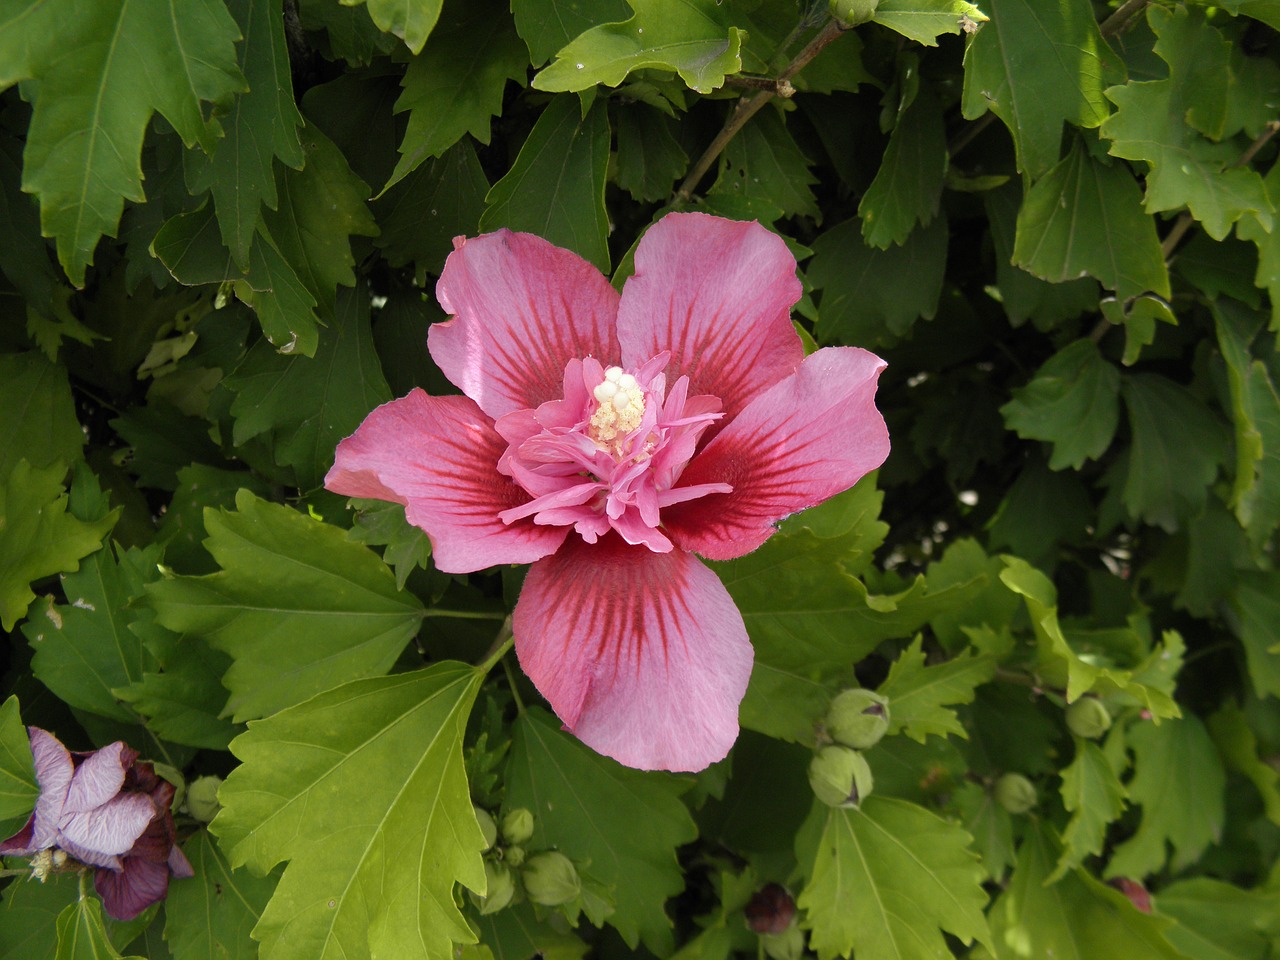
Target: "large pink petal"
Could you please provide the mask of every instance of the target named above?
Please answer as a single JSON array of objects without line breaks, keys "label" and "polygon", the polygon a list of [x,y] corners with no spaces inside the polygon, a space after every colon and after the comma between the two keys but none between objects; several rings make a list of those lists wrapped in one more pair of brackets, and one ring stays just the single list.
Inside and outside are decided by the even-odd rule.
[{"label": "large pink petal", "polygon": [[820,502],[848,488],[883,462],[890,448],[886,425],[874,402],[878,377],[885,364],[877,356],[856,347],[823,348],[805,359],[795,374],[758,397],[688,464],[677,488],[711,482],[730,483],[733,492],[713,494],[666,508],[663,515],[668,534],[678,546],[714,560],[732,559],[756,549],[771,535],[778,520]]},{"label": "large pink petal", "polygon": [[750,676],[753,654],[740,613],[716,575],[696,558],[679,550],[659,555],[642,546],[631,546],[611,532],[592,546],[572,537],[556,555],[535,563],[527,576],[513,618],[516,650],[522,666],[571,732],[595,750],[639,769],[699,770],[724,757],[736,740],[738,708]]},{"label": "large pink petal", "polygon": [[33,754],[36,777],[41,790],[34,811],[33,835],[30,846],[36,851],[49,848],[56,843],[58,825],[74,774],[74,767],[71,756],[63,744],[55,736],[40,728],[29,726],[28,730]]},{"label": "large pink petal", "polygon": [[526,502],[530,497],[509,478],[498,473],[497,462],[507,446],[473,400],[461,396],[432,397],[417,388],[407,396],[376,408],[353,434],[338,445],[334,465],[324,480],[327,489],[346,496],[387,500],[405,505],[407,520],[426,531],[432,543],[435,566],[446,573],[466,573],[499,564],[532,562],[557,550],[568,529],[537,526],[530,519],[504,524],[498,514]]},{"label": "large pink petal", "polygon": [[[804,356],[802,343],[791,322],[790,309],[802,294],[794,258],[781,238],[754,222],[736,222],[698,213],[671,213],[647,230],[636,251],[634,275],[625,283],[617,319],[624,366],[634,366],[663,350],[671,350],[671,361],[666,371],[669,383],[684,375],[690,377],[689,394],[719,396],[728,421],[738,414],[753,397],[793,372]],[[709,436],[720,430],[723,423],[710,427]]]},{"label": "large pink petal", "polygon": [[615,331],[618,294],[597,269],[577,255],[532,235],[503,230],[471,239],[457,238],[437,286],[437,296],[446,312],[456,315],[450,321],[432,326],[428,333],[429,352],[444,374],[492,418],[560,397],[566,362],[591,355],[609,365],[620,357]]}]

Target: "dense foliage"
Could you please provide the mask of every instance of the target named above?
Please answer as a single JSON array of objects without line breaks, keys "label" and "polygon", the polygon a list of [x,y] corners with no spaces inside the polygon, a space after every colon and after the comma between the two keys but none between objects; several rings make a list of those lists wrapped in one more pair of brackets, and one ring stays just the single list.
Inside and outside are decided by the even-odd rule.
[{"label": "dense foliage", "polygon": [[[482,958],[772,955],[918,960],[934,957],[1249,960],[1280,956],[1280,391],[1280,140],[1280,0],[981,0],[509,0],[6,0],[0,0],[0,622],[7,635],[0,741],[0,839],[23,828],[37,793],[24,724],[52,731],[74,751],[125,740],[175,784],[178,839],[195,873],[134,921],[111,921],[73,861],[30,883],[26,859],[10,857],[0,914],[0,958]],[[510,226],[576,251],[622,284],[644,228],[672,208],[761,221],[787,238],[807,289],[795,317],[810,345],[863,345],[889,361],[879,392],[894,448],[879,475],[786,523],[758,552],[714,566],[744,615],[757,658],[731,757],[694,776],[634,771],[593,753],[561,729],[501,644],[523,571],[446,576],[399,506],[340,498],[321,487],[337,446],[375,406],[415,387],[453,391],[426,354],[426,327],[444,317],[431,292],[453,238]],[[877,691],[852,714],[832,698],[850,687]]]}]

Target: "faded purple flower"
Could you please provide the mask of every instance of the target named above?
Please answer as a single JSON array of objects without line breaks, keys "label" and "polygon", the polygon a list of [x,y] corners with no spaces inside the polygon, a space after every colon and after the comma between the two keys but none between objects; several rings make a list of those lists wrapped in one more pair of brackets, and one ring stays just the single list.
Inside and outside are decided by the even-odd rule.
[{"label": "faded purple flower", "polygon": [[[116,919],[129,919],[166,894],[169,875],[192,876],[192,867],[174,843],[174,828],[170,808],[175,788],[157,777],[150,763],[137,763],[137,752],[118,741],[96,751],[71,754],[55,736],[39,728],[28,728],[40,793],[34,811],[21,831],[0,843],[0,856],[31,856],[55,848],[96,869],[95,883],[107,913]],[[157,876],[157,862],[164,877]]]}]

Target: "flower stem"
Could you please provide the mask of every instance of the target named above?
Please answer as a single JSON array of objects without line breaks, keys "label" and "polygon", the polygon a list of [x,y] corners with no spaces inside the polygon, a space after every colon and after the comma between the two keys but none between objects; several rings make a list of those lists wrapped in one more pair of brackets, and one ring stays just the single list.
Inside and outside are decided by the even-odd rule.
[{"label": "flower stem", "polygon": [[747,98],[739,100],[720,131],[698,159],[676,192],[676,200],[687,202],[698,184],[733,137],[768,101],[779,95],[779,91],[790,88],[789,80],[846,29],[838,20],[830,19],[822,29],[790,62],[781,72],[771,88],[762,89]]},{"label": "flower stem", "polygon": [[483,673],[488,673],[496,663],[500,661],[511,648],[514,641],[511,616],[507,615],[504,619],[500,628],[482,662],[477,665],[477,669]]},{"label": "flower stem", "polygon": [[501,662],[503,666],[514,701],[519,715],[525,714],[525,705],[518,691],[517,679],[509,660],[504,657]]},{"label": "flower stem", "polygon": [[438,607],[429,607],[424,612],[424,617],[440,617],[460,619],[492,620],[497,621],[506,619],[507,615],[500,611],[466,610],[456,610]]}]

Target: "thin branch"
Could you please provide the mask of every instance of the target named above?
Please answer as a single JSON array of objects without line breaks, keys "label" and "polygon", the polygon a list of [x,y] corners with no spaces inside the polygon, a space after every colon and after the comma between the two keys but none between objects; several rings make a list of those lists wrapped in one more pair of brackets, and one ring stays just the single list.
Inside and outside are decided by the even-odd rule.
[{"label": "thin branch", "polygon": [[[738,102],[722,128],[698,159],[676,192],[677,201],[689,201],[694,190],[727,145],[746,122],[777,94],[775,89],[766,88]],[[832,18],[823,28],[791,61],[780,73],[775,83],[778,89],[785,83],[790,88],[789,80],[805,66],[847,28]]]}]

